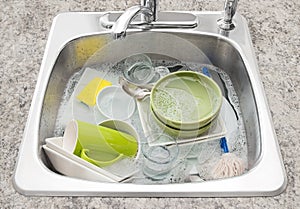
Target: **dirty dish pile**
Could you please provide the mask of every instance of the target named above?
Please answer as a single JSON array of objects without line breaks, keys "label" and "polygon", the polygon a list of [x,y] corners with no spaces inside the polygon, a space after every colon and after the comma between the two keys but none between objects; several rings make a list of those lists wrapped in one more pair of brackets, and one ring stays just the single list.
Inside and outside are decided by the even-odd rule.
[{"label": "dirty dish pile", "polygon": [[[217,120],[222,103],[222,96],[220,88],[212,79],[200,73],[189,71],[170,72],[168,68],[163,66],[154,67],[149,57],[143,54],[138,54],[127,58],[121,73],[124,81],[134,86],[133,94],[124,90],[124,83],[116,83],[115,78],[110,79],[93,71],[86,71],[81,78],[71,98],[72,110],[71,118],[66,125],[60,148],[64,150],[54,161],[54,154],[49,147],[45,147],[46,152],[51,156],[56,169],[63,174],[79,176],[76,172],[70,172],[60,165],[58,159],[65,161],[72,156],[69,162],[77,163],[77,168],[81,170],[85,168],[87,163],[102,169],[111,166],[116,165],[125,159],[142,162],[141,168],[144,176],[156,182],[167,177],[178,162],[181,148],[177,142],[178,138],[189,138],[198,136],[209,130],[213,122]],[[131,119],[136,111],[136,96],[140,92],[144,93],[145,97],[149,97],[149,112],[156,122],[164,131],[150,136],[145,133],[146,140],[140,139],[141,135],[131,123]],[[173,143],[166,145],[154,145],[148,142],[163,139]],[[95,111],[100,115],[100,120],[96,120],[94,112],[91,115],[91,111]],[[89,173],[89,169],[83,173]],[[115,181],[115,177],[110,181]],[[108,176],[106,171],[105,176]]]}]

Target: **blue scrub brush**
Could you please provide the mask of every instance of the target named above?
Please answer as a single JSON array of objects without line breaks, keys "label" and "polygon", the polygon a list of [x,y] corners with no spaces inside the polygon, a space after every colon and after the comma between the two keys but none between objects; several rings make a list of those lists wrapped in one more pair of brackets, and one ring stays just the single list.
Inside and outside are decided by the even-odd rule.
[{"label": "blue scrub brush", "polygon": [[[215,179],[226,178],[240,175],[244,172],[245,168],[245,166],[242,160],[234,154],[233,153],[229,153],[229,151],[226,138],[222,137],[220,140],[220,146],[223,152],[223,154],[220,160],[215,166],[212,171],[212,177]],[[203,74],[204,74],[209,77],[211,77],[208,68],[204,67],[202,69]]]}]

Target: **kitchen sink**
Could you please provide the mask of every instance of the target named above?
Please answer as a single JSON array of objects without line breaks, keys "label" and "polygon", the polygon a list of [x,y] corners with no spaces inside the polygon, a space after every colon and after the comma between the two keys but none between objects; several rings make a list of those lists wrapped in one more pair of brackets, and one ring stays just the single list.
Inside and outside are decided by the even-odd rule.
[{"label": "kitchen sink", "polygon": [[[100,196],[193,197],[250,196],[271,196],[280,194],[286,187],[286,176],[270,114],[259,73],[246,20],[241,15],[235,14],[233,21],[236,27],[230,31],[219,29],[217,22],[222,16],[222,12],[195,12],[182,13],[186,19],[190,13],[197,19],[197,26],[188,29],[184,28],[169,29],[165,28],[149,29],[145,31],[138,28],[127,29],[127,37],[121,40],[113,40],[110,30],[99,24],[99,18],[103,17],[106,13],[62,13],[55,17],[50,33],[39,75],[21,146],[13,180],[16,190],[24,195],[51,196]],[[113,183],[80,179],[60,174],[53,167],[42,147],[46,143],[45,139],[55,136],[57,119],[66,87],[71,77],[83,68],[104,65],[108,63],[116,63],[128,56],[137,53],[146,53],[153,59],[160,57],[170,62],[175,60],[212,65],[223,70],[230,79],[238,100],[240,113],[236,117],[240,115],[244,128],[247,170],[241,175],[229,178],[208,180],[199,182],[187,182],[160,184],[148,184],[127,182]],[[170,18],[181,17],[169,12],[160,13]],[[111,12],[116,16],[120,16],[121,12]],[[222,89],[222,93],[226,97],[226,89]],[[216,82],[221,85],[221,81]]]}]

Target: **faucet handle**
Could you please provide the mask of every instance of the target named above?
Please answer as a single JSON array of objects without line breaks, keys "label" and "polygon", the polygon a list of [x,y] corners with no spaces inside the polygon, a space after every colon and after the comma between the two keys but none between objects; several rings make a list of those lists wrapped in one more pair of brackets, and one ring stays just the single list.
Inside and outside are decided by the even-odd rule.
[{"label": "faucet handle", "polygon": [[226,0],[225,3],[224,7],[225,13],[224,19],[226,20],[227,19],[228,21],[232,21],[232,19],[236,12],[238,0]]},{"label": "faucet handle", "polygon": [[[152,17],[152,21],[156,21],[158,16],[158,0],[141,0],[141,6],[143,6],[149,8],[153,13]],[[142,20],[143,18],[147,20],[148,17],[142,14]]]},{"label": "faucet handle", "polygon": [[220,28],[224,30],[231,30],[235,28],[235,27],[232,21],[234,15],[235,15],[237,7],[238,1],[239,0],[225,0],[224,11],[224,17],[218,20],[217,22]]}]

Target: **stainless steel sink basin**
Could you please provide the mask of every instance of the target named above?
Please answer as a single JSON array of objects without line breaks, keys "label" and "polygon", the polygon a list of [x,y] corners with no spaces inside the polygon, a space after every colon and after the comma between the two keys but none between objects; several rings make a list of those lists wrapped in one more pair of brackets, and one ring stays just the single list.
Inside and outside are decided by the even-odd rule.
[{"label": "stainless steel sink basin", "polygon": [[[112,41],[110,31],[99,26],[99,18],[105,13],[64,13],[57,16],[53,23],[46,48],[22,143],[14,177],[14,185],[17,191],[26,195],[35,195],[58,196],[64,195],[101,196],[158,196],[162,197],[173,196],[199,197],[214,196],[270,196],[280,194],[286,188],[286,176],[270,115],[259,74],[246,21],[243,17],[238,14],[234,17],[235,29],[227,33],[218,29],[217,20],[222,16],[221,12],[190,12],[197,17],[199,22],[197,27],[193,29],[154,29],[149,31],[159,38],[161,33],[173,35],[192,44],[202,51],[205,56],[215,66],[222,68],[229,76],[237,94],[245,130],[247,149],[247,171],[242,175],[230,178],[200,182],[169,184],[152,184],[148,185],[128,183],[111,183],[83,180],[62,175],[54,171],[42,148],[46,138],[53,136],[56,119],[66,84],[72,75],[80,70],[84,65],[97,63],[116,62],[108,57],[102,57],[92,58],[93,53],[104,45]],[[115,58],[121,59],[123,55],[127,57],[126,50],[119,50],[123,52],[116,52]],[[138,29],[131,29],[128,33],[137,34],[144,34]],[[116,46],[127,41],[127,37],[123,40],[117,40]],[[143,48],[136,47],[137,51],[143,53]]]}]

